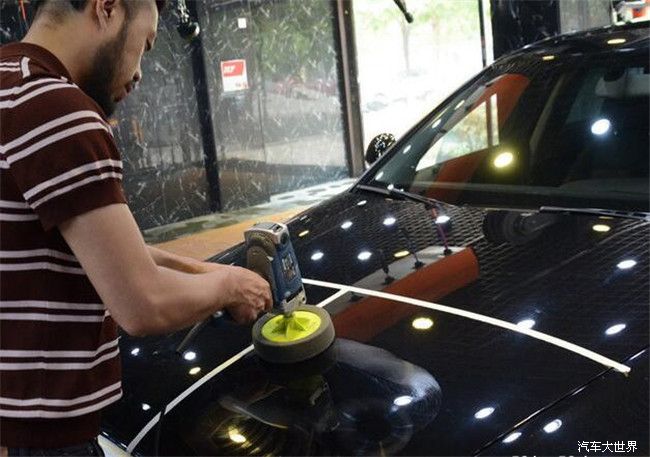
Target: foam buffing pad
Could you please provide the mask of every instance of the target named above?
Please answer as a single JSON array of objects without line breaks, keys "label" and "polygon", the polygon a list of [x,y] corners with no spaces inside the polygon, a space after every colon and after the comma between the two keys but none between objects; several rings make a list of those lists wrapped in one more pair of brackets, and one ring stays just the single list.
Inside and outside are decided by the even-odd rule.
[{"label": "foam buffing pad", "polygon": [[271,363],[287,364],[299,362],[312,358],[326,350],[331,344],[335,337],[334,326],[328,312],[318,307],[307,305],[302,305],[297,307],[291,316],[287,317],[281,314],[267,314],[257,321],[252,330],[252,336],[254,347],[260,358]]}]

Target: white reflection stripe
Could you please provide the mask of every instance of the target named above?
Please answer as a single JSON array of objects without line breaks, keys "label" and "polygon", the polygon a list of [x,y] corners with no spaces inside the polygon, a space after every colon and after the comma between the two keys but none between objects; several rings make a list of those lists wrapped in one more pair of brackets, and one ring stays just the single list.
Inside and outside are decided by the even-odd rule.
[{"label": "white reflection stripe", "polygon": [[20,63],[18,62],[1,62],[0,65],[0,67],[5,66],[10,66],[15,67],[20,66]]},{"label": "white reflection stripe", "polygon": [[9,165],[7,161],[5,160],[0,160],[0,169],[9,169]]},{"label": "white reflection stripe", "polygon": [[36,214],[12,214],[0,213],[0,221],[16,222],[31,221],[40,219]]},{"label": "white reflection stripe", "polygon": [[89,130],[103,130],[110,133],[109,129],[102,122],[90,122],[81,124],[56,133],[49,136],[20,151],[7,156],[7,160],[10,165],[53,143],[55,143],[61,140]]},{"label": "white reflection stripe", "polygon": [[60,418],[81,416],[101,409],[122,397],[122,390],[114,396],[113,396],[101,402],[82,408],[69,411],[48,411],[42,410],[20,411],[0,409],[0,417],[23,418]]},{"label": "white reflection stripe", "polygon": [[89,171],[98,171],[103,168],[107,167],[122,168],[122,162],[118,160],[108,159],[94,161],[70,170],[55,177],[45,181],[24,192],[24,198],[29,199],[40,192],[50,187],[54,186],[71,178],[80,175]]},{"label": "white reflection stripe", "polygon": [[0,258],[21,258],[30,257],[47,256],[64,260],[78,262],[76,256],[50,249],[34,249],[32,250],[10,250],[12,251],[4,250],[0,251]]},{"label": "white reflection stripe", "polygon": [[23,78],[28,78],[31,74],[30,70],[28,65],[30,60],[28,57],[23,57],[21,60],[21,69],[23,74]]},{"label": "white reflection stripe", "polygon": [[[48,83],[56,83],[67,82],[67,79],[63,78],[59,79],[55,78],[42,78],[25,84],[20,86],[15,87],[8,89],[0,90],[0,97],[11,95],[15,95],[21,93],[34,86],[40,85]],[[17,62],[16,65],[20,65]]]},{"label": "white reflection stripe", "polygon": [[34,406],[46,406],[63,407],[76,405],[97,399],[121,387],[121,382],[119,381],[111,385],[89,394],[71,399],[51,399],[41,398],[19,399],[3,397],[0,397],[0,404],[11,406],[23,407]]},{"label": "white reflection stripe", "polygon": [[91,176],[82,180],[66,186],[54,191],[39,199],[33,202],[33,207],[36,208],[51,199],[80,187],[84,186],[92,182],[103,180],[109,178],[114,178],[120,180],[122,179],[122,174],[114,172],[107,172],[99,175]]},{"label": "white reflection stripe", "polygon": [[30,209],[29,205],[24,201],[16,201],[0,200],[0,208],[24,209]]},{"label": "white reflection stripe", "polygon": [[[166,414],[176,406],[184,399],[206,382],[242,358],[253,350],[253,346],[250,345],[214,369],[198,380],[167,405],[166,410]],[[134,449],[144,437],[155,425],[159,421],[160,413],[157,413],[135,437],[128,446],[127,452],[132,453]],[[334,301],[349,292],[346,290],[341,290],[316,305],[321,308]]]},{"label": "white reflection stripe", "polygon": [[0,370],[9,370],[13,371],[30,370],[55,370],[59,371],[70,370],[86,370],[96,366],[119,355],[119,349],[102,356],[91,362],[77,363],[72,363],[68,362],[64,363],[52,362],[37,362],[15,363],[0,363]]},{"label": "white reflection stripe", "polygon": [[35,313],[0,313],[0,320],[27,321],[59,322],[103,322],[106,315],[69,315],[57,314]]},{"label": "white reflection stripe", "polygon": [[35,351],[25,350],[0,350],[0,357],[13,357],[34,358],[38,357],[47,358],[86,358],[95,357],[105,350],[115,348],[118,344],[118,338],[102,345],[96,351],[47,351],[39,350]]},{"label": "white reflection stripe", "polygon": [[556,337],[531,329],[522,328],[512,323],[480,314],[453,307],[438,304],[403,296],[345,285],[303,278],[303,283],[320,287],[343,290],[363,295],[375,297],[400,302],[459,316],[503,328],[532,337],[575,353],[605,366],[613,368],[618,371],[624,373],[630,372],[631,368],[587,349]]},{"label": "white reflection stripe", "polygon": [[99,114],[90,110],[85,110],[83,111],[78,111],[55,119],[43,124],[38,127],[31,130],[25,134],[4,145],[0,145],[0,153],[5,153],[14,148],[26,142],[51,129],[76,120],[86,118],[94,118],[102,122],[104,121]]},{"label": "white reflection stripe", "polygon": [[51,301],[28,300],[8,301],[0,301],[0,309],[11,308],[36,308],[53,309],[76,310],[104,310],[104,304],[88,303],[75,303]]},{"label": "white reflection stripe", "polygon": [[8,264],[0,264],[0,271],[19,271],[42,270],[44,269],[56,272],[85,275],[85,271],[81,268],[64,266],[48,262],[30,262],[32,263]]},{"label": "white reflection stripe", "polygon": [[[45,86],[35,90],[17,99],[12,101],[8,101],[0,102],[0,109],[8,109],[13,108],[43,93],[58,89],[74,88],[75,86],[71,84],[67,83],[61,83],[59,84],[54,84]],[[7,68],[2,70],[7,71]],[[8,70],[11,71],[17,71],[15,70]]]},{"label": "white reflection stripe", "polygon": [[20,68],[4,67],[0,67],[0,71],[17,72],[21,71],[21,69]]}]

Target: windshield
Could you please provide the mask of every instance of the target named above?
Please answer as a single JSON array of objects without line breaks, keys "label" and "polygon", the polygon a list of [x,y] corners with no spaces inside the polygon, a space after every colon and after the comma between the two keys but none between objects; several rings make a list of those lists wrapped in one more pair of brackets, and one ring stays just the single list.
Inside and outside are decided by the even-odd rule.
[{"label": "windshield", "polygon": [[398,189],[451,203],[520,208],[537,208],[544,205],[648,211],[649,111],[650,76],[647,49],[643,52],[614,52],[592,56],[564,56],[529,54],[509,59],[486,70],[473,84],[457,93],[439,108],[432,112],[419,129],[400,141],[380,167],[365,180],[364,184]]}]

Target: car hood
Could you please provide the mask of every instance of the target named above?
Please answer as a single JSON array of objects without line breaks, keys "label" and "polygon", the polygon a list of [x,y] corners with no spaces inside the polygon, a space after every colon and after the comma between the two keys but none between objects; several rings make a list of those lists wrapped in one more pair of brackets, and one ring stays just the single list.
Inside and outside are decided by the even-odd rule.
[{"label": "car hood", "polygon": [[[540,216],[506,212],[489,212],[479,208],[442,205],[432,210],[417,202],[397,200],[369,193],[348,192],[309,210],[288,223],[311,305],[330,299],[325,308],[332,314],[338,339],[328,351],[311,362],[279,368],[262,363],[250,348],[250,330],[217,318],[200,333],[183,359],[173,351],[186,332],[159,338],[121,338],[125,397],[110,409],[105,420],[104,433],[133,452],[151,453],[155,446],[156,414],[171,402],[161,428],[160,452],[174,454],[344,454],[467,455],[478,451],[611,367],[589,356],[595,354],[619,363],[648,346],[648,246],[650,223],[593,216]],[[220,262],[243,264],[243,250],[240,246],[214,258]],[[421,300],[434,305],[368,296],[368,291],[380,291]],[[503,321],[542,333],[536,337],[504,326]],[[331,299],[335,292],[350,286],[358,288]],[[327,281],[327,287],[317,286],[309,280]]]}]

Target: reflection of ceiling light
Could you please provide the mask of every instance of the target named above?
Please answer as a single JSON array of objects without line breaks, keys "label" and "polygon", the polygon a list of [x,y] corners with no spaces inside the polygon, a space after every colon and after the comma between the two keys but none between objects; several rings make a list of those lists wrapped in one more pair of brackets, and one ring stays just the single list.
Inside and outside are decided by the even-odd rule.
[{"label": "reflection of ceiling light", "polygon": [[411,396],[401,396],[394,399],[393,404],[396,406],[405,406],[411,403],[413,399]]},{"label": "reflection of ceiling light", "polygon": [[196,353],[192,351],[185,352],[183,356],[185,360],[191,361],[195,359],[196,359]]},{"label": "reflection of ceiling light", "polygon": [[408,145],[404,148],[403,153],[404,154],[405,154],[409,152],[411,150],[412,146],[413,145]]},{"label": "reflection of ceiling light", "polygon": [[198,374],[201,370],[201,368],[197,366],[190,369],[189,372],[190,375],[194,375]]},{"label": "reflection of ceiling light", "polygon": [[536,323],[535,320],[531,319],[526,319],[517,323],[517,326],[521,328],[529,329],[533,328]]},{"label": "reflection of ceiling light", "polygon": [[365,206],[363,205],[367,204],[367,200],[362,200],[358,202],[357,205],[358,206]]},{"label": "reflection of ceiling light", "polygon": [[514,160],[514,155],[510,152],[503,152],[496,156],[493,162],[495,167],[498,168],[503,168],[509,166]]},{"label": "reflection of ceiling light", "polygon": [[521,435],[521,433],[519,432],[514,432],[510,434],[505,438],[503,439],[503,443],[510,443],[518,439]]},{"label": "reflection of ceiling light", "polygon": [[372,253],[368,251],[363,251],[358,254],[357,258],[362,261],[368,260],[372,255]]},{"label": "reflection of ceiling light", "polygon": [[320,251],[317,251],[313,253],[310,260],[317,261],[323,258],[324,254],[324,253]]},{"label": "reflection of ceiling light", "polygon": [[310,233],[310,231],[309,230],[305,230],[301,232],[300,232],[298,236],[301,238],[304,237]]},{"label": "reflection of ceiling light", "polygon": [[386,218],[385,218],[383,222],[384,225],[386,226],[390,226],[395,224],[396,220],[394,217],[390,216]]},{"label": "reflection of ceiling light", "polygon": [[546,55],[542,57],[542,60],[546,61],[550,61],[555,59],[555,55]]},{"label": "reflection of ceiling light", "polygon": [[130,353],[131,353],[131,355],[137,356],[139,354],[140,350],[141,349],[137,347],[133,349],[132,349]]},{"label": "reflection of ceiling light", "polygon": [[142,409],[145,411],[147,411],[151,409],[151,406],[145,403],[142,404]]},{"label": "reflection of ceiling light", "polygon": [[433,129],[437,128],[440,124],[441,123],[441,119],[440,118],[436,120],[435,120],[431,126],[432,130]]},{"label": "reflection of ceiling light", "polygon": [[441,215],[437,217],[435,221],[436,224],[443,224],[447,223],[450,219],[450,217],[446,215]]},{"label": "reflection of ceiling light", "polygon": [[464,99],[462,100],[456,105],[454,109],[456,110],[462,106],[464,105],[465,101]]},{"label": "reflection of ceiling light", "polygon": [[231,440],[232,441],[239,444],[245,443],[247,441],[246,437],[241,434],[236,428],[230,428],[228,431],[228,435]]},{"label": "reflection of ceiling light", "polygon": [[627,40],[624,38],[615,38],[607,41],[607,44],[614,45],[618,44],[622,44],[626,42]]},{"label": "reflection of ceiling light", "polygon": [[607,119],[602,118],[604,119],[599,119],[594,122],[591,126],[591,132],[595,135],[603,135],[609,131],[611,126],[611,122]]},{"label": "reflection of ceiling light", "polygon": [[491,415],[494,411],[495,409],[492,407],[486,407],[476,412],[474,416],[477,419],[482,419],[486,418]]},{"label": "reflection of ceiling light", "polygon": [[618,263],[617,266],[620,269],[624,270],[629,269],[634,267],[637,263],[636,261],[631,259],[627,259]]},{"label": "reflection of ceiling light", "polygon": [[421,318],[417,318],[412,321],[412,326],[414,329],[421,330],[427,330],[431,328],[434,324],[433,320],[429,318],[423,317],[419,317]]},{"label": "reflection of ceiling light", "polygon": [[345,222],[341,224],[341,228],[345,230],[349,229],[353,224],[351,221],[345,221]]},{"label": "reflection of ceiling light", "polygon": [[605,331],[606,335],[612,335],[616,334],[620,332],[626,328],[626,324],[617,324],[613,326],[612,326]]},{"label": "reflection of ceiling light", "polygon": [[394,184],[390,183],[392,184],[388,184],[387,189],[389,190],[393,190],[394,188]]},{"label": "reflection of ceiling light", "polygon": [[383,177],[384,173],[383,171],[382,171],[378,173],[375,178],[377,180],[381,179]]},{"label": "reflection of ceiling light", "polygon": [[402,258],[408,256],[410,252],[407,250],[403,250],[396,252],[394,255],[395,258]]},{"label": "reflection of ceiling light", "polygon": [[562,421],[558,419],[555,419],[555,420],[551,422],[544,426],[543,430],[547,433],[553,433],[559,429],[562,425]]},{"label": "reflection of ceiling light", "polygon": [[592,226],[592,229],[597,232],[603,232],[601,233],[607,232],[611,230],[611,228],[609,225],[603,224],[596,224]]}]

